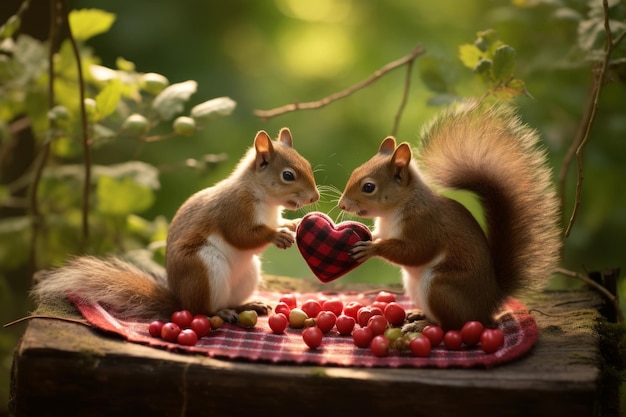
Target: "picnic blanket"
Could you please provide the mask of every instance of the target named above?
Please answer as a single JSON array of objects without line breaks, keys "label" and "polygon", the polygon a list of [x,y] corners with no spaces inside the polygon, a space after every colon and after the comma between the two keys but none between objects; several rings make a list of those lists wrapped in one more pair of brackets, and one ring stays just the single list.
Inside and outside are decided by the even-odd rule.
[{"label": "picnic blanket", "polygon": [[[352,337],[339,335],[334,329],[324,336],[322,344],[318,349],[309,349],[302,339],[302,330],[287,328],[285,334],[273,334],[267,323],[267,316],[260,316],[255,327],[248,329],[229,324],[212,331],[194,346],[185,346],[151,337],[148,331],[149,322],[140,320],[121,320],[101,305],[88,303],[74,296],[71,300],[88,322],[97,329],[118,335],[129,341],[171,351],[192,353],[230,360],[241,360],[279,364],[299,364],[362,367],[491,367],[517,359],[531,349],[538,337],[536,321],[521,302],[511,297],[497,315],[497,327],[504,331],[505,345],[495,353],[487,354],[478,347],[465,347],[456,351],[448,350],[442,345],[433,348],[430,356],[425,358],[414,357],[408,352],[392,352],[386,357],[377,357],[367,348],[360,348],[354,345]],[[341,297],[345,303],[354,300],[369,305],[374,299],[374,294],[346,293],[333,293],[333,297]],[[257,292],[255,299],[275,306],[282,294],[277,292]],[[324,293],[297,293],[299,303],[309,298],[319,299]],[[399,295],[396,301],[407,309],[413,308],[407,296]]]}]

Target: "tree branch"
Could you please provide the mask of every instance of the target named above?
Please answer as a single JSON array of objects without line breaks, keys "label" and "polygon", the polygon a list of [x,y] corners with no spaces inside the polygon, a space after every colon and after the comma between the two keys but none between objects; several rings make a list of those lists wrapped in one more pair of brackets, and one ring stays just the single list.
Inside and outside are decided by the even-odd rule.
[{"label": "tree branch", "polygon": [[[606,38],[604,58],[601,64],[599,71],[596,70],[596,75],[594,79],[594,87],[592,91],[593,100],[588,112],[588,116],[583,120],[584,124],[584,133],[579,141],[576,145],[576,150],[575,152],[577,164],[577,181],[574,206],[568,225],[565,232],[567,238],[570,234],[574,223],[576,219],[581,200],[582,184],[584,179],[582,165],[582,153],[589,139],[590,133],[597,114],[601,92],[606,79],[607,70],[609,66],[612,53],[614,48],[618,44],[613,42],[612,36],[609,23],[609,11],[608,0],[603,0],[604,18],[604,26]],[[570,166],[568,161],[568,165],[564,166],[565,171]],[[561,177],[565,175],[562,170]],[[624,39],[621,35],[618,39]]]},{"label": "tree branch", "polygon": [[335,101],[342,99],[367,86],[373,83],[384,75],[393,70],[404,65],[411,63],[418,57],[425,52],[422,46],[417,46],[411,53],[395,61],[389,63],[378,70],[365,80],[339,92],[335,93],[316,101],[300,103],[293,103],[269,110],[254,110],[253,114],[263,119],[267,120],[273,117],[298,110],[308,110],[321,108]]},{"label": "tree branch", "polygon": [[576,272],[560,268],[557,268],[554,272],[558,274],[570,277],[579,279],[599,292],[611,302],[615,310],[617,318],[619,323],[624,323],[624,318],[618,298],[604,287],[593,280],[587,276]]},{"label": "tree branch", "polygon": [[395,137],[398,131],[401,118],[403,112],[407,102],[410,89],[412,71],[414,60],[412,60],[407,63],[407,70],[404,87],[403,94],[399,108],[394,119],[394,124],[391,133],[391,135]]},{"label": "tree branch", "polygon": [[68,0],[59,0],[62,4],[64,11],[64,23],[72,48],[76,62],[78,77],[81,122],[82,138],[84,158],[84,173],[83,196],[82,219],[82,237],[83,249],[85,249],[89,240],[89,224],[88,220],[89,208],[89,200],[91,176],[90,146],[87,116],[85,106],[85,90],[80,52],[69,23],[69,11]]}]

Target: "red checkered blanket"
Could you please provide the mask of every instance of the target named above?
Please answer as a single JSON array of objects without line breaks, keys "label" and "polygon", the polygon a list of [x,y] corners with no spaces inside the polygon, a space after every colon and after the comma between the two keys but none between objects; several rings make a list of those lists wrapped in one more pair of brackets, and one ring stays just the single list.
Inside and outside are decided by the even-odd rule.
[{"label": "red checkered blanket", "polygon": [[[369,349],[355,347],[351,336],[341,336],[333,330],[325,335],[320,349],[309,349],[303,342],[300,330],[288,328],[285,334],[273,334],[267,323],[267,317],[260,317],[256,326],[250,330],[227,324],[200,339],[196,346],[184,346],[152,337],[148,333],[148,323],[144,321],[126,321],[118,319],[101,305],[87,303],[75,297],[72,301],[91,325],[101,330],[119,335],[129,341],[178,352],[190,352],[218,358],[268,362],[273,363],[373,367],[490,367],[508,362],[525,354],[536,342],[538,331],[536,323],[523,304],[515,299],[509,299],[497,317],[497,325],[505,334],[505,346],[493,354],[486,354],[478,347],[466,347],[457,351],[448,350],[441,346],[434,348],[428,358],[413,357],[409,352],[392,352],[386,357],[376,357]],[[374,295],[339,293],[332,296],[338,296],[346,302],[356,300],[368,305],[373,299]],[[259,292],[255,298],[274,306],[282,294],[274,292]],[[412,307],[407,296],[398,296],[397,301],[407,309]],[[298,294],[298,299],[319,298],[324,294]]]}]

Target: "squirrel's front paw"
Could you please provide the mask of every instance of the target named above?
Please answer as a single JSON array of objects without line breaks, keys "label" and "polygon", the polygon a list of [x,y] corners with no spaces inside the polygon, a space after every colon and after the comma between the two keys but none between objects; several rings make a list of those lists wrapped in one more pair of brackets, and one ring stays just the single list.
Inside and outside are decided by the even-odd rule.
[{"label": "squirrel's front paw", "polygon": [[295,240],[294,233],[287,229],[279,229],[272,239],[272,243],[281,249],[285,249],[291,247]]},{"label": "squirrel's front paw", "polygon": [[372,241],[360,241],[355,243],[349,251],[349,253],[352,259],[357,261],[362,262],[375,255],[374,254],[375,247]]},{"label": "squirrel's front paw", "polygon": [[281,226],[282,227],[286,228],[295,233],[298,226],[302,219],[300,218],[297,219],[295,219],[284,222]]}]

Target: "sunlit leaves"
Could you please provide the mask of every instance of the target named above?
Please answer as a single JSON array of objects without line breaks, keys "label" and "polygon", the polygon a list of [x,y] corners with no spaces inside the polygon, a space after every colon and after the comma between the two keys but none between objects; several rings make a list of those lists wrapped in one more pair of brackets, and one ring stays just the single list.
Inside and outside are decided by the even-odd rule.
[{"label": "sunlit leaves", "polygon": [[160,117],[164,120],[169,120],[184,110],[184,105],[189,99],[192,94],[196,92],[197,88],[197,82],[193,80],[189,80],[187,81],[173,84],[165,88],[160,94],[156,96],[152,104],[153,109],[156,110]]},{"label": "sunlit leaves", "polygon": [[96,103],[96,108],[97,120],[108,117],[110,115],[115,111],[117,106],[120,101],[122,92],[121,83],[118,79],[113,79],[99,92],[95,99]]},{"label": "sunlit leaves", "polygon": [[221,117],[230,115],[234,110],[237,103],[228,97],[219,97],[199,104],[193,107],[190,112],[191,116],[197,124],[201,126],[211,120]]},{"label": "sunlit leaves", "polygon": [[497,33],[493,30],[487,30],[478,33],[473,44],[464,44],[459,47],[459,58],[463,65],[473,71],[476,75],[482,79],[492,93],[500,95],[504,98],[508,98],[518,95],[529,95],[524,83],[522,80],[515,78],[515,62],[516,52],[514,48],[506,44],[499,39]]},{"label": "sunlit leaves", "polygon": [[107,32],[114,22],[116,17],[114,14],[97,9],[72,10],[69,15],[69,22],[74,38],[78,41],[85,41],[94,36]]},{"label": "sunlit leaves", "polygon": [[120,179],[116,179],[106,176],[101,176],[98,181],[96,194],[98,203],[96,208],[100,213],[114,215],[124,215],[141,212],[151,207],[154,202],[154,192],[149,188],[137,183],[131,178],[125,177]]}]

